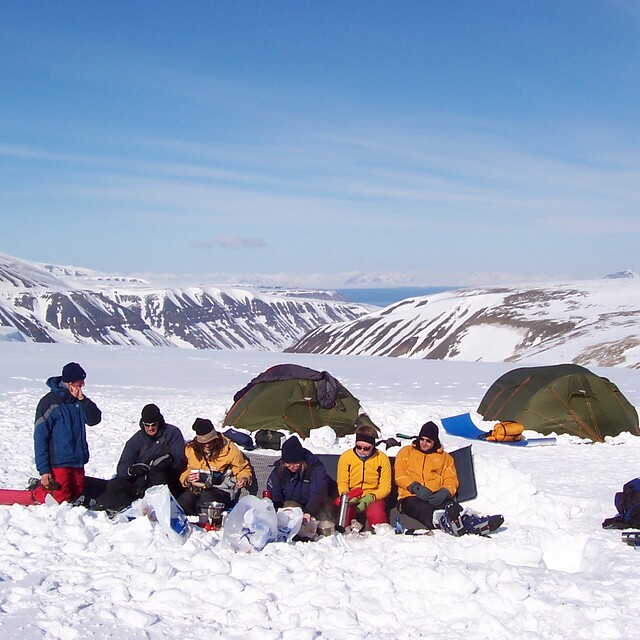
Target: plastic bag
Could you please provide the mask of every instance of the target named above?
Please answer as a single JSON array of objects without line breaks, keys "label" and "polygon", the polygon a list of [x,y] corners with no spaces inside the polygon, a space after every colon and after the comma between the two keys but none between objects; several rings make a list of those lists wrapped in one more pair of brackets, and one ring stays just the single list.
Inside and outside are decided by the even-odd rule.
[{"label": "plastic bag", "polygon": [[147,489],[143,497],[135,501],[131,505],[118,514],[118,519],[130,520],[140,517],[146,517],[164,533],[168,539],[181,545],[188,539],[191,533],[191,526],[184,511],[175,499],[166,485],[157,485]]},{"label": "plastic bag", "polygon": [[277,516],[273,504],[270,500],[260,499],[252,495],[247,495],[240,499],[228,515],[224,524],[223,533],[223,540],[236,550],[249,552],[262,550],[267,543],[277,541],[278,527]]},{"label": "plastic bag", "polygon": [[296,534],[297,535],[301,527],[303,519],[303,510],[299,507],[286,507],[278,510],[277,513],[277,526],[278,530],[277,539],[278,542],[290,542]]}]

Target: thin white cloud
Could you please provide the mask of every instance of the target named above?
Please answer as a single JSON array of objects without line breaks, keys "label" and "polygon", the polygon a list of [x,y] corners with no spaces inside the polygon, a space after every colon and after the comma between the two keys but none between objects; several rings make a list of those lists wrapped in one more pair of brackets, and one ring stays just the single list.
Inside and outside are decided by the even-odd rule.
[{"label": "thin white cloud", "polygon": [[240,236],[222,236],[215,239],[216,245],[222,247],[238,249],[253,248],[262,248],[268,245],[264,240],[257,238],[252,238]]},{"label": "thin white cloud", "polygon": [[[528,272],[517,274],[504,270],[452,271],[427,270],[422,272],[392,272],[372,271],[330,272],[326,273],[308,272],[292,273],[280,271],[271,273],[255,272],[217,272],[193,274],[138,272],[127,275],[140,278],[151,283],[162,283],[169,286],[208,286],[294,287],[309,289],[333,289],[367,287],[430,287],[437,283],[443,286],[461,287],[478,286],[512,285],[519,283],[561,282],[580,279],[573,275],[562,273],[547,274],[536,272]],[[581,278],[602,277],[606,274],[592,274]]]},{"label": "thin white cloud", "polygon": [[[180,217],[181,223],[194,226],[224,224],[233,233],[233,223],[283,228],[293,216],[298,227],[312,227],[321,218],[324,224],[353,229],[447,229],[464,223],[467,229],[496,227],[535,219],[536,225],[550,231],[565,227],[578,234],[615,233],[638,230],[634,221],[640,196],[640,156],[633,144],[626,146],[618,132],[599,130],[592,136],[585,130],[568,129],[555,139],[550,134],[544,142],[533,142],[534,134],[513,131],[513,123],[502,124],[423,113],[425,124],[414,118],[401,121],[388,114],[365,113],[358,127],[332,123],[330,113],[322,121],[281,111],[273,117],[292,118],[286,133],[258,132],[249,143],[232,139],[225,144],[194,143],[178,139],[128,138],[125,155],[115,154],[109,146],[92,145],[97,151],[90,155],[17,145],[0,145],[0,155],[51,163],[50,179],[33,189],[35,196],[14,194],[14,198],[69,200],[68,210],[90,203],[114,216],[171,221]],[[203,86],[190,74],[177,73],[174,85]],[[247,246],[242,235],[231,234],[225,246]],[[116,149],[125,142],[108,137]]]},{"label": "thin white cloud", "polygon": [[[244,224],[286,225],[292,213],[300,226],[311,226],[320,215],[329,224],[353,227],[366,225],[372,228],[413,228],[427,225],[476,224],[480,215],[485,226],[536,217],[536,223],[552,229],[565,217],[568,226],[578,217],[584,221],[573,232],[591,234],[605,213],[609,219],[604,231],[616,233],[634,217],[640,197],[640,158],[634,147],[625,147],[614,134],[598,131],[596,146],[588,147],[588,131],[568,133],[558,145],[535,149],[523,140],[514,140],[510,132],[485,126],[472,133],[468,121],[441,118],[434,126],[401,125],[392,121],[376,128],[328,130],[321,124],[280,137],[277,142],[261,135],[251,144],[207,145],[176,140],[134,141],[125,157],[111,155],[108,149],[92,155],[61,153],[45,148],[1,146],[0,154],[55,163],[53,172],[74,166],[69,178],[38,190],[38,196],[89,200],[129,216],[146,216],[151,210],[159,220],[181,216],[186,225],[235,221]],[[78,173],[80,163],[90,175]]]}]

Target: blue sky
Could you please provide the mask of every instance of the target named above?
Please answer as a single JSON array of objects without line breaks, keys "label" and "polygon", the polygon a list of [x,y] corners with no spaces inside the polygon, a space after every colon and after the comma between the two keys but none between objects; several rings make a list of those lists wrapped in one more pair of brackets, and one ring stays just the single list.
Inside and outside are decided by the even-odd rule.
[{"label": "blue sky", "polygon": [[32,261],[77,265],[108,272],[182,274],[209,281],[253,281],[335,287],[363,284],[450,285],[597,277],[626,268],[640,271],[640,7],[635,0],[350,2],[196,2],[4,2],[0,4],[0,210],[3,222],[0,251]]}]

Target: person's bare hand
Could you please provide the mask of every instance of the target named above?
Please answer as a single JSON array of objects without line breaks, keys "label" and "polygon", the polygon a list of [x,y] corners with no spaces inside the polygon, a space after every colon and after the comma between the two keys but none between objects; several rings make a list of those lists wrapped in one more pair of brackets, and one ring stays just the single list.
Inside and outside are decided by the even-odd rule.
[{"label": "person's bare hand", "polygon": [[83,390],[83,385],[75,383],[68,383],[68,389],[71,395],[78,400],[83,400],[85,396],[84,397]]},{"label": "person's bare hand", "polygon": [[245,487],[249,484],[249,482],[247,478],[242,478],[237,481],[236,485],[238,489],[241,489]]},{"label": "person's bare hand", "polygon": [[42,486],[46,489],[50,485],[51,479],[51,475],[50,473],[46,473],[41,475],[40,481]]}]

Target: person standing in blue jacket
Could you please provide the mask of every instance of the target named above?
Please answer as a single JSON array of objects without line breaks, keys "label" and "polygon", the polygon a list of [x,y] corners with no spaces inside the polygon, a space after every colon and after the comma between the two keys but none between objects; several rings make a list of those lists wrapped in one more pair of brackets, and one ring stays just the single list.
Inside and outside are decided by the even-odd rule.
[{"label": "person standing in blue jacket", "polygon": [[96,404],[85,395],[83,390],[86,373],[78,363],[70,362],[63,367],[61,376],[50,377],[46,382],[50,390],[39,402],[36,410],[34,432],[34,447],[36,467],[40,476],[40,481],[33,492],[33,499],[37,502],[43,503],[48,493],[59,503],[63,501],[73,502],[84,493],[84,465],[89,461],[89,450],[86,437],[86,425],[93,426],[100,423],[102,415]]},{"label": "person standing in blue jacket", "polygon": [[139,424],[139,430],[126,442],[117,465],[116,477],[109,481],[105,490],[96,500],[95,509],[118,511],[130,505],[133,500],[143,496],[148,487],[166,484],[176,499],[182,491],[179,478],[187,463],[185,452],[185,440],[179,428],[166,422],[158,406],[154,404],[148,404],[143,407]]},{"label": "person standing in blue jacket", "polygon": [[330,502],[328,492],[329,479],[323,464],[317,456],[303,447],[297,436],[292,436],[283,443],[281,459],[276,463],[267,481],[267,490],[271,492],[271,499],[277,509],[286,506],[300,506],[304,513],[304,521],[308,522],[312,517],[317,518],[326,517]]}]

